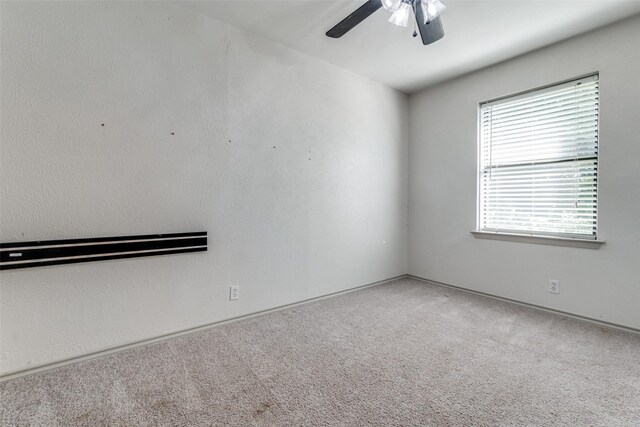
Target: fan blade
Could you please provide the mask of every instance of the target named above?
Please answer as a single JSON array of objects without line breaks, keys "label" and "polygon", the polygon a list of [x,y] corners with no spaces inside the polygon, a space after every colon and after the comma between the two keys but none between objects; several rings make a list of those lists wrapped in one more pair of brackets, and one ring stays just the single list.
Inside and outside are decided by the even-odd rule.
[{"label": "fan blade", "polygon": [[383,6],[381,0],[369,0],[331,29],[326,34],[327,36],[333,38],[339,38],[349,31],[380,8]]},{"label": "fan blade", "polygon": [[425,24],[424,21],[424,15],[419,3],[418,1],[415,8],[416,18],[423,44],[427,45],[439,40],[444,37],[444,32],[440,17],[438,17],[429,22]]}]

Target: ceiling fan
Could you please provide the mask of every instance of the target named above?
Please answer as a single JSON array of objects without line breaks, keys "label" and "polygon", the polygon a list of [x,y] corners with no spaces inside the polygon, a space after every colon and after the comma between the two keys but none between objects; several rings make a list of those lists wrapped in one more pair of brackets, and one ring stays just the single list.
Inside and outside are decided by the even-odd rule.
[{"label": "ceiling fan", "polygon": [[[333,38],[339,38],[352,29],[380,8],[383,7],[392,13],[389,22],[399,26],[407,27],[412,13],[415,15],[416,23],[424,45],[430,44],[440,39],[444,36],[444,32],[441,21],[439,17],[446,7],[438,0],[369,0],[340,22],[326,33],[327,36]],[[413,37],[416,37],[419,33],[414,29]]]}]

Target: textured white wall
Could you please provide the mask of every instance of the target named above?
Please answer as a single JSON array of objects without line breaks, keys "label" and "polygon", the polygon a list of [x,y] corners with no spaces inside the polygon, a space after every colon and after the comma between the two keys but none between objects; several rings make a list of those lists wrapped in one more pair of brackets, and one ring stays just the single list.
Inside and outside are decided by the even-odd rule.
[{"label": "textured white wall", "polygon": [[[640,37],[640,17],[635,17],[591,33],[563,42],[432,88],[410,97],[409,273],[421,277],[640,329],[640,142],[640,105],[638,41]],[[608,244],[597,250],[537,245],[533,244],[475,239],[470,233],[476,224],[477,137],[477,105],[481,101],[592,72],[600,71],[601,117],[600,142],[599,234]],[[561,291],[558,296],[547,292],[549,278],[559,278]]]},{"label": "textured white wall", "polygon": [[[0,276],[0,373],[8,373],[393,277],[406,272],[407,186],[407,99],[404,95],[313,58],[244,33],[183,8],[159,2],[115,3],[3,2],[1,9],[1,241],[10,241],[208,230],[211,245],[207,253],[178,255],[6,271]],[[228,302],[228,285],[241,285],[241,300]]]}]

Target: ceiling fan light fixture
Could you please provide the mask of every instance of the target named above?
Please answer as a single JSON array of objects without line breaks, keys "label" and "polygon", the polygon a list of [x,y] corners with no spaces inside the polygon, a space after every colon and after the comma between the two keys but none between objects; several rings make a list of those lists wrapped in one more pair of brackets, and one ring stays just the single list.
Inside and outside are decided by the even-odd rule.
[{"label": "ceiling fan light fixture", "polygon": [[398,6],[397,10],[392,14],[388,21],[393,24],[398,26],[407,27],[409,22],[410,17],[412,13],[412,8],[410,4],[403,2],[401,2]]},{"label": "ceiling fan light fixture", "polygon": [[417,37],[419,33],[423,45],[428,45],[439,40],[445,35],[439,15],[445,8],[439,0],[368,0],[353,12],[326,32],[327,37],[334,38],[340,38],[378,10],[383,8],[392,13],[389,21],[395,25],[407,27],[411,19],[414,18],[414,26],[413,37]]},{"label": "ceiling fan light fixture", "polygon": [[446,8],[439,0],[421,0],[421,6],[423,11],[424,21],[425,24],[437,18]]}]

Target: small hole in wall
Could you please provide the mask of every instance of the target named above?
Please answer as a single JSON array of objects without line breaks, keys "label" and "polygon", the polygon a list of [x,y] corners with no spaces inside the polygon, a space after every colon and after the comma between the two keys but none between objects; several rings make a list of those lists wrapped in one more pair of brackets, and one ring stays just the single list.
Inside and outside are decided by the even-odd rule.
[{"label": "small hole in wall", "polygon": [[106,124],[102,123],[101,126],[104,127],[105,125]]},{"label": "small hole in wall", "polygon": [[172,135],[175,135],[175,133],[173,132],[169,133]]}]

